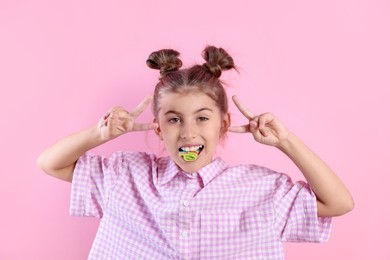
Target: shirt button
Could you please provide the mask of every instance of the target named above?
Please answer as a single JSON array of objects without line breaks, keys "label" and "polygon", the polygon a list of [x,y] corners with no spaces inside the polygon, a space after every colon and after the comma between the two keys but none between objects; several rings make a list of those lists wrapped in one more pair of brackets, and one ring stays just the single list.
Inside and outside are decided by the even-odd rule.
[{"label": "shirt button", "polygon": [[191,176],[196,177],[197,175],[197,173],[195,172],[191,174],[193,175]]},{"label": "shirt button", "polygon": [[188,207],[189,205],[189,201],[185,200],[182,201],[183,206]]},{"label": "shirt button", "polygon": [[188,232],[186,231],[182,231],[181,233],[181,237],[186,238],[188,237]]}]

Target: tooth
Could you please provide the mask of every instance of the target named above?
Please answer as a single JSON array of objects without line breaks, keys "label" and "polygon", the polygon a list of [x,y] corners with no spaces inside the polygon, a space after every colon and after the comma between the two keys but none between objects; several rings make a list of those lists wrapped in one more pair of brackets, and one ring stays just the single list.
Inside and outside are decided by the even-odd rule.
[{"label": "tooth", "polygon": [[196,151],[198,152],[201,148],[202,150],[204,146],[202,145],[196,145],[198,146],[185,147],[181,147],[180,150],[184,152],[191,152]]}]

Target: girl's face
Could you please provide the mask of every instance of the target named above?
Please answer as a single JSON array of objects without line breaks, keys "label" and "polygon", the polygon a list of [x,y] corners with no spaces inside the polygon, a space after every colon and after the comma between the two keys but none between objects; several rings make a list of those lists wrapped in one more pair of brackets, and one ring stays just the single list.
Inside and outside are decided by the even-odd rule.
[{"label": "girl's face", "polygon": [[[159,126],[156,132],[163,141],[168,152],[171,157],[182,170],[189,173],[195,172],[201,168],[212,162],[214,154],[218,145],[220,138],[226,131],[230,123],[228,114],[222,116],[220,110],[216,104],[210,97],[203,93],[191,92],[187,94],[172,93],[164,95],[160,100],[160,109],[158,113],[157,120]],[[179,151],[195,150],[199,152],[197,159],[193,161],[185,161],[179,153]]]}]

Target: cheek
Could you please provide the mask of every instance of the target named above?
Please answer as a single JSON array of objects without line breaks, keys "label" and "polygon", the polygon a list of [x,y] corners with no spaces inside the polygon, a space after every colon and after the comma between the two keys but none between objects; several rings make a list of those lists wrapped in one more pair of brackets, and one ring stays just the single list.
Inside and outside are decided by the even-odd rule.
[{"label": "cheek", "polygon": [[177,130],[173,127],[168,127],[168,125],[164,124],[166,125],[162,124],[164,125],[160,125],[160,134],[161,138],[165,141],[166,144],[169,144],[166,142],[170,142],[176,139],[177,134]]},{"label": "cheek", "polygon": [[223,137],[224,133],[223,127],[222,129],[221,126],[217,126],[219,127],[216,127],[209,131],[210,135],[208,136],[215,141],[217,143],[219,143],[219,140]]}]

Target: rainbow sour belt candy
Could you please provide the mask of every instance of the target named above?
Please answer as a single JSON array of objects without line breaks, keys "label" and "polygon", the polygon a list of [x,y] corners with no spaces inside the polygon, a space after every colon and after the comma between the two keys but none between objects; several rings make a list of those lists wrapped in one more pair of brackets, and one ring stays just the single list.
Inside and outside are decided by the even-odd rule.
[{"label": "rainbow sour belt candy", "polygon": [[190,151],[186,152],[184,151],[180,151],[179,154],[185,161],[195,161],[198,157],[198,152],[196,151]]}]

